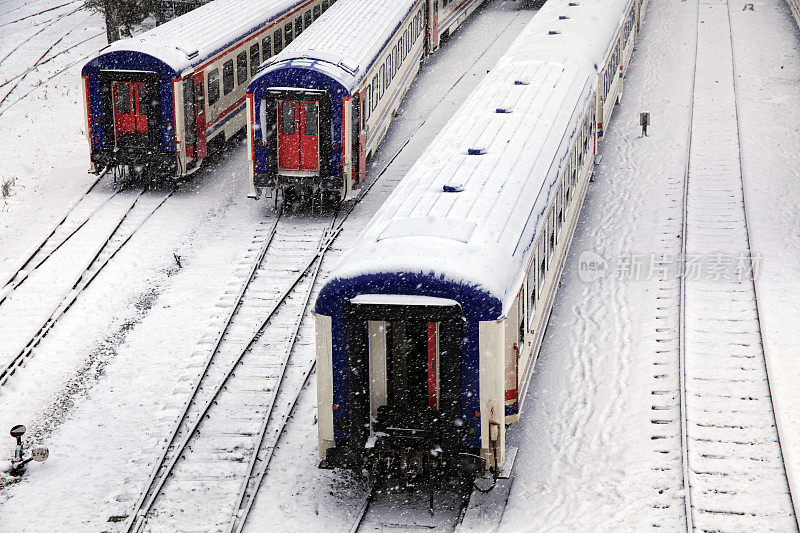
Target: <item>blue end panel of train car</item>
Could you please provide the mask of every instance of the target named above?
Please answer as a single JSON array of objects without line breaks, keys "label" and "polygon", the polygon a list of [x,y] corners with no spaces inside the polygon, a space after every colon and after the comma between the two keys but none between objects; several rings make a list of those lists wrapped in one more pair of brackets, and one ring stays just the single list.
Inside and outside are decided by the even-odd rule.
[{"label": "blue end panel of train car", "polygon": [[465,423],[470,424],[477,430],[474,436],[463,438],[462,443],[466,447],[481,448],[480,419],[476,415],[480,410],[479,385],[479,322],[500,319],[502,312],[502,303],[495,297],[476,287],[456,284],[431,275],[365,274],[360,276],[343,280],[331,280],[323,288],[316,302],[315,313],[332,317],[332,335],[333,403],[339,407],[334,413],[334,437],[337,443],[347,438],[348,434],[341,430],[338,422],[339,418],[348,416],[348,368],[346,327],[342,318],[346,307],[352,298],[361,294],[404,294],[452,299],[460,302],[466,321],[464,325],[461,347],[461,416]]},{"label": "blue end panel of train car", "polygon": [[[89,103],[91,110],[91,119],[93,126],[102,124],[106,120],[113,120],[113,117],[103,117],[101,93],[100,72],[105,71],[120,71],[123,76],[125,72],[142,73],[155,73],[158,77],[158,85],[159,105],[162,118],[159,125],[160,135],[160,148],[162,152],[175,152],[174,120],[172,80],[179,77],[179,73],[160,60],[144,53],[131,51],[115,51],[101,55],[85,65],[82,70],[82,75],[87,76],[89,83]],[[98,150],[107,149],[103,127],[92,127],[92,150]]]},{"label": "blue end panel of train car", "polygon": [[[266,91],[277,88],[291,90],[325,91],[330,98],[331,138],[333,142],[340,143],[342,138],[343,116],[342,118],[343,99],[350,96],[349,92],[341,83],[315,68],[319,65],[331,66],[327,63],[316,61],[310,63],[306,61],[299,64],[293,60],[255,77],[248,87],[247,93],[253,95],[254,115],[257,127],[254,132],[254,157],[255,173],[267,172],[269,168],[269,143],[258,143],[265,140],[260,128],[261,109]],[[342,176],[342,150],[330,150],[330,167],[332,175]]]}]

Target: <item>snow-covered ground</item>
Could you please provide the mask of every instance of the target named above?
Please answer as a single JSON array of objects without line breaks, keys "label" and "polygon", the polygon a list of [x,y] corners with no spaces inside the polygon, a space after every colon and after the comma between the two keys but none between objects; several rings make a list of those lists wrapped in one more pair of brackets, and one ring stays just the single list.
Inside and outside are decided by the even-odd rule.
[{"label": "snow-covered ground", "polygon": [[[612,119],[570,253],[522,421],[511,430],[510,441],[520,449],[501,531],[684,529],[677,370],[673,360],[678,316],[676,282],[651,274],[650,258],[663,253],[673,257],[681,251],[681,215],[698,0],[650,1],[640,41],[626,79],[625,94]],[[212,332],[221,311],[216,306],[261,225],[274,217],[269,203],[246,200],[246,156],[242,140],[236,140],[226,155],[195,174],[141,229],[53,329],[24,368],[0,392],[0,432],[20,422],[29,426],[28,443],[45,443],[52,455],[19,481],[0,488],[0,529],[40,531],[115,530],[138,496],[203,360],[202,339]],[[756,289],[775,412],[790,482],[800,495],[800,385],[800,305],[800,34],[783,0],[766,0],[743,12],[744,0],[730,1],[743,151],[744,180],[751,249],[761,257]],[[102,18],[83,9],[77,1],[38,15],[34,14],[65,2],[0,0],[0,180],[13,180],[8,198],[0,200],[0,279],[4,279],[89,183],[79,77],[81,59],[106,43]],[[497,0],[489,2],[426,63],[374,161],[375,187],[352,214],[322,267],[323,277],[434,136],[534,13],[519,2]],[[313,380],[302,391],[246,524],[253,531],[348,530],[363,496],[363,486],[317,467],[316,392]],[[608,272],[598,279],[583,282],[578,272],[583,251],[593,251],[608,262]],[[639,138],[638,112],[651,111],[650,137]],[[0,437],[0,457],[10,456],[14,440]],[[640,273],[634,276],[624,260],[642,260]],[[301,338],[297,349],[310,350],[310,340]],[[0,346],[10,344],[0,323]]]}]

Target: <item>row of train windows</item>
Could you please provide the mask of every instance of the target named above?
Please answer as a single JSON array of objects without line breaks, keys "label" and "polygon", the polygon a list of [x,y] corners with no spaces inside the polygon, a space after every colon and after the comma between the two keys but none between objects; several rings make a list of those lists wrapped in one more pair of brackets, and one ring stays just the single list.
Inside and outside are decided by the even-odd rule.
[{"label": "row of train windows", "polygon": [[363,122],[362,127],[375,109],[409,53],[418,39],[424,32],[424,12],[421,8],[414,17],[379,69],[378,73],[374,75],[372,81],[366,88],[366,99],[364,103]]},{"label": "row of train windows", "polygon": [[[235,86],[244,84],[255,75],[260,64],[279,52],[291,43],[293,39],[297,36],[333,4],[337,0],[323,0],[321,4],[307,10],[303,13],[297,15],[294,21],[286,22],[283,28],[275,30],[272,35],[268,35],[262,39],[260,44],[256,43],[249,47],[249,69],[248,65],[248,51],[242,51],[237,55],[236,60],[235,77],[234,73],[234,59],[229,60],[224,63],[222,69],[222,91],[225,96],[234,90]],[[208,94],[208,104],[213,105],[220,99],[220,73],[218,68],[209,71],[207,80]]]},{"label": "row of train windows", "polygon": [[551,263],[555,248],[561,236],[561,232],[568,208],[574,199],[580,173],[586,157],[590,157],[593,146],[589,141],[593,138],[594,112],[594,107],[591,105],[585,116],[580,129],[578,138],[573,146],[561,177],[556,199],[544,225],[544,232],[536,246],[536,250],[527,275],[528,290],[527,321],[520,301],[520,315],[519,324],[521,339],[526,327],[532,329],[534,313],[538,299],[542,297],[547,270]]},{"label": "row of train windows", "polygon": [[604,76],[604,94],[606,98],[609,93],[620,64],[620,43],[618,40],[613,47],[613,51],[607,65]]},{"label": "row of train windows", "polygon": [[632,4],[626,16],[623,33],[624,35],[624,43],[627,43],[634,25],[635,11]]}]

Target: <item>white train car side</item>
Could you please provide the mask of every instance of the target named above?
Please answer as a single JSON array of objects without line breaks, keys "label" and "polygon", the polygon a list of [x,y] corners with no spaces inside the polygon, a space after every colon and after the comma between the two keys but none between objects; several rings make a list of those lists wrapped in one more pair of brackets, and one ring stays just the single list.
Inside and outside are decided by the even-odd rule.
[{"label": "white train car side", "polygon": [[608,120],[618,97],[637,31],[642,6],[640,0],[610,0],[601,4],[550,0],[458,111],[409,172],[342,259],[316,301],[319,449],[323,464],[378,469],[397,467],[407,470],[483,468],[504,462],[506,425],[518,421],[594,162],[601,116]]}]

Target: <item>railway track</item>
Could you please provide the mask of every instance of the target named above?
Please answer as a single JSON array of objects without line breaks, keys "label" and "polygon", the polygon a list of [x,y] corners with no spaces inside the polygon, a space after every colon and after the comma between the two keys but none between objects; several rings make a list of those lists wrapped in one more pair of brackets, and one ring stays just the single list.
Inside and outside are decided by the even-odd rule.
[{"label": "railway track", "polygon": [[119,191],[101,194],[94,198],[90,194],[102,177],[102,175],[96,179],[87,191],[70,206],[57,224],[53,226],[46,236],[35,248],[25,255],[25,258],[0,287],[0,304],[1,306],[12,292],[29,279],[31,275],[49,259],[92,219],[96,213],[112,199]]},{"label": "railway track", "polygon": [[[94,197],[87,192],[33,252],[7,283],[3,290],[0,321],[10,326],[4,328],[5,340],[12,345],[16,341],[21,347],[2,354],[0,361],[0,387],[5,386],[18,369],[32,356],[36,348],[82,293],[142,226],[166,201],[173,193],[174,189],[168,192],[147,192],[143,190],[111,193]],[[100,242],[96,232],[105,229]]]},{"label": "railway track", "polygon": [[[322,257],[339,231],[335,216],[314,219],[280,216],[268,230],[261,228],[250,250],[250,266],[240,273],[238,287],[230,289],[221,305],[229,310],[202,371],[148,482],[128,521],[127,531],[165,528],[170,529],[192,527],[239,530],[266,469],[273,448],[290,413],[295,398],[313,366],[313,353],[305,365],[294,365],[289,360],[314,287]],[[280,391],[288,392],[289,402],[277,401]],[[210,507],[208,498],[216,504]]]},{"label": "railway track", "polygon": [[[2,23],[0,23],[0,28],[11,25],[16,23],[60,9],[80,2],[80,0],[74,0],[47,8],[31,13],[10,21]],[[0,16],[4,16],[14,11],[19,10],[19,7],[0,13]],[[28,6],[37,2],[32,3],[27,3],[23,4],[23,7]],[[81,5],[81,9],[85,9],[85,6]]]},{"label": "railway track", "polygon": [[[16,72],[8,72],[0,67],[0,89],[3,93],[0,97],[0,116],[9,109],[54,78],[96,53],[96,49],[89,46],[90,54],[82,54],[76,61],[70,61],[71,55],[76,49],[88,46],[89,41],[104,36],[106,32],[90,32],[85,23],[95,15],[90,13],[71,25],[64,31],[58,31],[57,23],[66,23],[69,18],[86,10],[86,6],[82,4],[63,13],[58,13],[50,19],[33,25],[42,26],[9,50],[3,57],[0,64],[16,65],[15,61],[6,61],[13,55],[24,55],[32,58]],[[38,47],[36,39],[32,39],[41,34],[41,40],[52,34],[45,45]],[[5,25],[24,20],[30,17],[50,11],[46,10],[39,13],[21,18]],[[68,7],[78,2],[70,2],[53,9]]]},{"label": "railway track", "polygon": [[699,1],[698,22],[686,171],[684,175],[678,339],[680,437],[685,526],[687,531],[760,530],[797,530],[773,408],[759,319],[754,277],[757,273],[757,258],[751,257],[744,190],[733,47],[728,2]]}]

